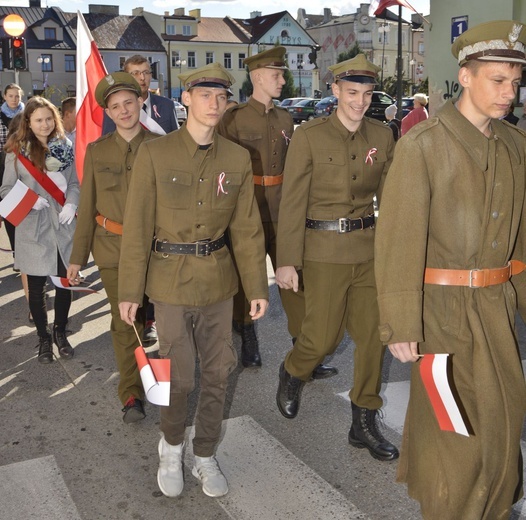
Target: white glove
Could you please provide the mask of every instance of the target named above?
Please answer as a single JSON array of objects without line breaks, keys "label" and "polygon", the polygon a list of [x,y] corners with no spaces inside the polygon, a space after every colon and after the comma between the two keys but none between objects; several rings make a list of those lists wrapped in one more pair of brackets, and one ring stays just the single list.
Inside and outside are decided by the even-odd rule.
[{"label": "white glove", "polygon": [[60,224],[67,225],[71,224],[75,216],[77,207],[73,204],[67,202],[59,214],[58,219]]},{"label": "white glove", "polygon": [[39,195],[37,200],[34,204],[32,208],[33,209],[38,211],[43,209],[46,208],[50,207],[50,205],[48,201],[44,198],[40,196]]}]

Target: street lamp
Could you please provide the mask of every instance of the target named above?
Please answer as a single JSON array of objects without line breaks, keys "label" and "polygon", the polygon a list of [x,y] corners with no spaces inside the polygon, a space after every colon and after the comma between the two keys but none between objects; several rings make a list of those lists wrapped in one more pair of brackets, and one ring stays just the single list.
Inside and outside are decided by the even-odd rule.
[{"label": "street lamp", "polygon": [[305,64],[304,62],[299,62],[297,65],[297,69],[299,72],[299,97],[302,97],[302,92],[301,75],[301,71],[302,71]]},{"label": "street lamp", "polygon": [[411,59],[409,62],[409,64],[411,68],[411,80],[412,84],[411,88],[413,94],[415,90],[415,67],[416,63],[417,63],[415,59]]},{"label": "street lamp", "polygon": [[47,64],[46,65],[50,63],[50,58],[47,56],[38,56],[37,61],[40,65],[41,63],[42,75],[42,90],[44,91],[46,87],[45,82],[45,72],[44,67],[46,66],[43,64]]},{"label": "street lamp", "polygon": [[[181,70],[182,66],[186,65],[186,60],[182,60],[179,58],[178,57],[175,63],[176,66],[179,67],[179,75],[181,74]],[[182,100],[182,84],[180,79],[179,98],[179,102],[183,101]]]},{"label": "street lamp", "polygon": [[384,64],[385,46],[387,34],[385,34],[390,32],[390,24],[386,22],[382,23],[378,28],[378,33],[382,35],[382,42],[383,40],[382,49],[382,61],[381,76],[380,89],[383,90],[383,86]]}]

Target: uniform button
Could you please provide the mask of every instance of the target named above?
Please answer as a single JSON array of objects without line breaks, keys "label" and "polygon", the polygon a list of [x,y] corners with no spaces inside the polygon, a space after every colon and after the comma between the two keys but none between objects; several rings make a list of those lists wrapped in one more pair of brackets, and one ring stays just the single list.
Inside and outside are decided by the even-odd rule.
[{"label": "uniform button", "polygon": [[273,163],[272,168],[276,168],[276,164],[274,164]]},{"label": "uniform button", "polygon": [[274,150],[273,155],[277,155],[277,152],[275,151]]},{"label": "uniform button", "polygon": [[132,152],[131,147],[129,147],[128,150],[128,152]]},{"label": "uniform button", "polygon": [[203,182],[204,180],[205,179],[201,178],[200,177],[199,182]]},{"label": "uniform button", "polygon": [[352,180],[356,180],[357,178],[357,176],[356,175],[352,175]]},{"label": "uniform button", "polygon": [[499,213],[498,211],[494,211],[492,214],[493,219],[497,219],[499,217]]},{"label": "uniform button", "polygon": [[333,158],[332,160],[332,157],[329,157],[329,162],[332,162]]},{"label": "uniform button", "polygon": [[352,214],[356,211],[353,209],[349,212]]},{"label": "uniform button", "polygon": [[200,206],[204,203],[202,201],[198,201],[197,205],[198,204]]},{"label": "uniform button", "polygon": [[127,170],[131,170],[132,169],[131,166],[128,165],[127,168]]},{"label": "uniform button", "polygon": [[196,226],[197,229],[200,229],[201,227],[200,223],[199,225],[198,223]]},{"label": "uniform button", "polygon": [[496,249],[498,247],[498,243],[496,240],[491,243],[493,244],[491,244],[493,249]]},{"label": "uniform button", "polygon": [[351,159],[354,160],[356,159],[356,155],[352,154],[354,155],[351,155]]},{"label": "uniform button", "polygon": [[172,182],[174,182],[178,179],[176,177],[173,177]]}]

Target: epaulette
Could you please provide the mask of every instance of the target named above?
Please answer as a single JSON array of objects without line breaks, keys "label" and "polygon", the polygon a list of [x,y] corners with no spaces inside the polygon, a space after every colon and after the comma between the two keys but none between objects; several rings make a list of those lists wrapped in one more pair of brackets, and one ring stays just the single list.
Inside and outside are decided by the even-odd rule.
[{"label": "epaulette", "polygon": [[227,112],[233,112],[241,108],[243,108],[249,104],[246,102],[242,103],[240,103],[233,106],[228,109],[227,108]]},{"label": "epaulette", "polygon": [[306,129],[327,123],[329,116],[321,116],[323,117],[318,117],[306,122],[302,124],[301,124],[300,128],[302,128]]},{"label": "epaulette", "polygon": [[382,122],[376,119],[369,117],[364,117],[368,122],[382,127],[387,128],[387,127],[384,122]]},{"label": "epaulette", "polygon": [[100,137],[95,141],[91,143],[88,144],[93,145],[94,145],[104,141],[109,138],[113,135],[113,132],[109,132],[111,133],[105,134]]},{"label": "epaulette", "polygon": [[500,120],[503,124],[507,126],[507,128],[512,129],[518,132],[524,136],[526,136],[526,132],[522,129],[511,123],[503,119],[501,120]]}]

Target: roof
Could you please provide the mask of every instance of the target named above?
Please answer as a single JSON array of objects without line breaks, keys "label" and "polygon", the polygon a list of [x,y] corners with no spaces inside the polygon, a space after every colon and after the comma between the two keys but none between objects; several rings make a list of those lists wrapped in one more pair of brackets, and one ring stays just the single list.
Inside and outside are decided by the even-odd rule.
[{"label": "roof", "polygon": [[205,17],[201,17],[198,26],[198,34],[190,36],[162,34],[163,39],[167,41],[183,41],[202,42],[221,43],[244,44],[249,43],[250,39],[250,33],[246,32],[235,20],[229,17],[219,18]]},{"label": "roof", "polygon": [[235,19],[236,22],[252,36],[252,41],[257,41],[261,38],[286,15],[290,16],[292,20],[294,18],[286,11],[279,12],[247,19]]}]

